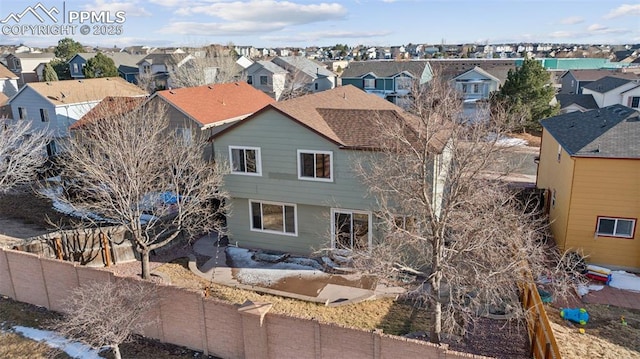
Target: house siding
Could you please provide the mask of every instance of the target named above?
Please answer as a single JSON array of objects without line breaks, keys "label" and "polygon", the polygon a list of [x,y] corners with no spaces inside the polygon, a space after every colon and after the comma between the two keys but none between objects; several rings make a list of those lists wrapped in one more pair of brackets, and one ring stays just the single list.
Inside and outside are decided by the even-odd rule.
[{"label": "house siding", "polygon": [[[567,229],[566,248],[582,248],[588,257],[589,262],[604,265],[610,265],[631,268],[640,268],[640,233],[638,229],[640,214],[640,159],[618,159],[576,158],[571,207]],[[636,219],[635,238],[619,238],[599,236],[595,235],[598,216],[620,218],[631,218]]]},{"label": "house siding", "polygon": [[363,89],[364,87],[364,83],[363,79],[359,78],[342,78],[341,80],[342,86],[351,85],[352,85],[360,89]]},{"label": "house siding", "polygon": [[[240,146],[259,147],[261,154],[262,176],[250,176],[231,174],[225,177],[225,188],[230,194],[238,208],[234,208],[228,222],[231,233],[230,238],[232,242],[247,243],[260,248],[277,249],[290,248],[295,252],[306,253],[328,244],[330,229],[330,207],[357,210],[369,210],[375,202],[366,196],[366,189],[353,171],[353,159],[363,152],[339,149],[336,145],[289,119],[275,110],[267,110],[255,118],[215,139],[214,146],[216,154],[229,161],[229,146]],[[249,231],[248,199],[289,203],[296,204],[298,213],[298,237]],[[333,182],[325,182],[298,180],[297,171],[297,153],[298,149],[332,151],[333,155]]]},{"label": "house siding", "polygon": [[[19,95],[13,98],[10,103],[13,119],[20,120],[18,107],[26,108],[27,114],[27,121],[31,122],[32,131],[52,130],[55,137],[57,133],[63,132],[67,129],[64,126],[65,123],[63,118],[58,119],[56,115],[56,109],[54,105],[42,97],[35,91],[29,87],[25,87]],[[47,109],[49,116],[49,122],[42,122],[40,116],[40,109]]]},{"label": "house siding", "polygon": [[572,191],[574,168],[574,161],[564,149],[561,150],[561,157],[559,163],[557,159],[558,143],[554,137],[545,130],[543,130],[540,158],[537,177],[537,188],[548,189],[546,201],[550,203],[552,194],[555,189],[556,196],[555,206],[549,205],[550,226],[556,242],[558,246],[564,249],[570,248],[567,244],[567,227],[572,197]]}]

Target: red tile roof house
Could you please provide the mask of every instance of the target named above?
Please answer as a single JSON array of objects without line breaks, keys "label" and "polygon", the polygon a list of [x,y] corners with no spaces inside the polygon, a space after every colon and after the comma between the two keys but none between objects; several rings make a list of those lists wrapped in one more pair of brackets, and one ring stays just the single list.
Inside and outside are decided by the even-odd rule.
[{"label": "red tile roof house", "polygon": [[[245,118],[267,105],[276,101],[261,91],[244,82],[233,82],[235,83],[216,84],[159,91],[155,92],[146,103],[149,104],[166,106],[170,122],[170,126],[187,139],[195,135],[202,136],[201,138],[206,139],[233,123]],[[205,158],[210,159],[213,154],[212,147],[205,151]]]}]

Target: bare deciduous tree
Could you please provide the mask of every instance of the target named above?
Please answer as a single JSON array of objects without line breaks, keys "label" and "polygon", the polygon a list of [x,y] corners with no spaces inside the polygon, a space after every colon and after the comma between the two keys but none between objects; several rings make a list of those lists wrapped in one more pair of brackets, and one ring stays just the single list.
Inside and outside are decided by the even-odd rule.
[{"label": "bare deciduous tree", "polygon": [[209,162],[204,159],[205,141],[188,129],[171,129],[166,110],[163,106],[143,105],[127,111],[115,109],[114,105],[105,107],[105,114],[75,130],[65,149],[64,161],[62,165],[63,193],[60,199],[81,211],[95,214],[114,224],[120,225],[130,232],[136,249],[140,253],[142,261],[142,277],[149,280],[149,255],[151,251],[162,247],[180,236],[186,238],[220,228],[226,194],[220,188],[226,168],[223,162]]},{"label": "bare deciduous tree", "polygon": [[221,47],[223,46],[216,46],[209,49],[205,55],[201,57],[196,56],[181,66],[176,68],[171,75],[172,85],[176,87],[192,87],[218,83],[228,83],[242,80],[242,67],[236,63],[236,59],[235,52],[231,53],[233,46]]},{"label": "bare deciduous tree", "polygon": [[155,286],[132,280],[121,280],[117,282],[93,282],[74,289],[63,303],[64,318],[53,323],[52,328],[63,335],[81,341],[95,348],[111,347],[116,359],[121,359],[120,345],[128,340],[132,334],[142,330],[149,325],[153,324],[148,313],[158,302]]},{"label": "bare deciduous tree", "polygon": [[506,158],[508,149],[500,141],[509,130],[504,113],[494,112],[488,120],[469,121],[463,117],[462,98],[449,84],[435,78],[426,86],[414,89],[410,112],[414,114],[412,123],[375,121],[380,130],[381,147],[365,160],[357,162],[357,171],[377,202],[377,215],[383,237],[371,250],[354,254],[354,263],[361,269],[398,280],[398,273],[408,273],[424,279],[420,288],[412,293],[431,311],[430,341],[440,343],[442,332],[458,332],[477,316],[492,308],[505,308],[516,316],[524,312],[518,301],[518,283],[530,283],[542,273],[551,273],[559,290],[553,295],[561,295],[572,287],[567,285],[572,275],[560,266],[556,267],[557,255],[542,239],[546,224],[527,204],[516,199],[518,194],[501,179],[510,171],[504,166],[497,166],[496,161]]},{"label": "bare deciduous tree", "polygon": [[45,147],[48,141],[48,136],[45,132],[37,131],[31,131],[30,122],[16,120],[0,119],[0,192],[8,191],[18,185],[31,182],[35,178],[38,168],[43,165],[46,159]]}]

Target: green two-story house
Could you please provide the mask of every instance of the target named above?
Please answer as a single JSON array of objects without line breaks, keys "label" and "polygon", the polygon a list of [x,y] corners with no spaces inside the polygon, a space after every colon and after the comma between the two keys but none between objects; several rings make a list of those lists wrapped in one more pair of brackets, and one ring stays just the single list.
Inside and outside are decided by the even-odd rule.
[{"label": "green two-story house", "polygon": [[362,91],[352,86],[342,86],[334,89],[268,105],[261,110],[215,135],[213,141],[216,154],[229,162],[232,171],[225,178],[225,188],[230,194],[232,208],[227,220],[230,242],[243,247],[258,248],[304,254],[325,248],[368,249],[378,236],[375,199],[370,197],[354,168],[354,162],[358,157],[374,155],[380,137],[371,119],[381,118],[387,121],[406,121],[410,116],[397,106],[379,97]]}]

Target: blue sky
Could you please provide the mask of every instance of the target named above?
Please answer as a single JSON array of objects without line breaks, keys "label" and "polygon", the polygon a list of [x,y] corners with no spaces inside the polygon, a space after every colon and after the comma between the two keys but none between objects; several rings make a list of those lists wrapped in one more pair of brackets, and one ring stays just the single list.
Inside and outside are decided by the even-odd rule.
[{"label": "blue sky", "polygon": [[[194,46],[214,43],[258,46],[263,47],[326,45],[338,44],[383,46],[413,43],[467,43],[538,42],[608,43],[613,44],[640,43],[640,4],[636,1],[589,0],[585,1],[569,0],[486,0],[354,0],[348,1],[282,0],[195,0],[98,0],[84,1],[66,0],[64,5],[65,10],[107,12],[114,18],[116,11],[124,11],[126,19],[122,25],[122,35],[80,35],[77,28],[74,38],[84,44],[110,47],[143,44],[155,46]],[[16,35],[0,35],[0,44],[19,43],[36,46],[54,45],[61,36],[49,36],[20,33]],[[39,1],[2,1],[0,5],[0,19],[5,19],[8,15],[21,13],[27,6],[35,6]],[[9,20],[0,26],[15,26],[27,24],[39,24],[30,13],[19,21]],[[63,0],[39,0],[45,8],[55,7],[62,11]],[[92,26],[97,23],[84,22]]]}]

